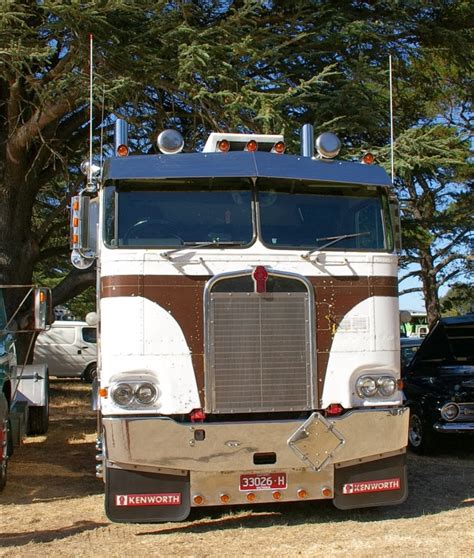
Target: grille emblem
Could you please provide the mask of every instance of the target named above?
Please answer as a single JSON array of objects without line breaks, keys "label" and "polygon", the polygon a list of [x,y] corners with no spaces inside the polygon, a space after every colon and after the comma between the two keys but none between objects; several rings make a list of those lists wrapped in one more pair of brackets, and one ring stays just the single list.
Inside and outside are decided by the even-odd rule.
[{"label": "grille emblem", "polygon": [[266,293],[266,285],[268,277],[268,273],[264,266],[257,266],[253,272],[252,276],[254,283],[255,293]]}]

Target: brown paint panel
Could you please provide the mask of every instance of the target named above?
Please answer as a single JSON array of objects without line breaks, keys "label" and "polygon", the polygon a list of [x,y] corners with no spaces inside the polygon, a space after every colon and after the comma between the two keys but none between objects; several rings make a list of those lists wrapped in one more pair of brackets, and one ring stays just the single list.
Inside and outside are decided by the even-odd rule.
[{"label": "brown paint panel", "polygon": [[[122,275],[103,277],[101,281],[101,297],[126,296],[142,296],[158,304],[169,312],[180,325],[186,338],[191,355],[202,406],[204,403],[204,333],[203,302],[204,286],[211,277],[195,276],[151,276]],[[332,341],[339,323],[350,310],[362,301],[372,296],[382,296],[397,297],[397,279],[393,277],[348,277],[307,277],[314,289],[315,307],[318,390],[321,395],[324,382]]]}]

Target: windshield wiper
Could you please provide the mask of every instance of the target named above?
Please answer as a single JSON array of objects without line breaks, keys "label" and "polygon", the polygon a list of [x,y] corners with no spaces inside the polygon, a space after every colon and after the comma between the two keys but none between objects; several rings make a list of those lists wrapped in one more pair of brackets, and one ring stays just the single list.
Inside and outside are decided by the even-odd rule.
[{"label": "windshield wiper", "polygon": [[182,246],[160,253],[160,255],[166,259],[171,259],[170,256],[183,250],[187,248],[204,248],[208,247],[235,246],[240,246],[246,243],[242,241],[221,241],[217,238],[211,241],[197,242],[183,242]]},{"label": "windshield wiper", "polygon": [[370,235],[370,231],[365,232],[357,233],[352,233],[343,235],[317,238],[316,241],[317,242],[326,240],[329,241],[321,246],[318,246],[311,250],[300,256],[304,259],[309,258],[313,253],[319,250],[322,250],[342,240],[363,236]]}]

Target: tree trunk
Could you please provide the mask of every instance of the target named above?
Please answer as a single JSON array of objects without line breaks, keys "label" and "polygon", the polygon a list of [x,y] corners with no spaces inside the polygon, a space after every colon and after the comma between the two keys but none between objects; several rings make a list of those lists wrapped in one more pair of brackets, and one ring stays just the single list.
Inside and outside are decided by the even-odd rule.
[{"label": "tree trunk", "polygon": [[422,248],[420,264],[422,272],[421,277],[427,315],[428,326],[431,329],[440,317],[440,308],[437,284],[434,269],[434,264],[432,255],[429,249],[424,251]]}]

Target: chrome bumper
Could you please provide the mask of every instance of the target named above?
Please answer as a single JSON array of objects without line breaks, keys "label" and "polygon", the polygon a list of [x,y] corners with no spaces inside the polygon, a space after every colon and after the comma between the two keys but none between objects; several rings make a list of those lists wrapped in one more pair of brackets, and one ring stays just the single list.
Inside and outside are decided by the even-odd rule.
[{"label": "chrome bumper", "polygon": [[432,426],[436,432],[443,433],[461,434],[464,433],[474,433],[474,422],[454,422],[452,423],[436,423]]},{"label": "chrome bumper", "polygon": [[[168,418],[146,417],[103,417],[106,459],[108,465],[132,470],[172,472],[215,472],[250,471],[263,468],[280,470],[297,469],[323,470],[329,465],[344,466],[355,460],[378,459],[385,455],[403,451],[407,444],[408,422],[408,408],[386,408],[369,410],[354,410],[340,417],[326,419],[316,412],[307,420],[260,422],[204,423],[178,423]],[[275,454],[275,465],[256,465],[255,454],[270,454]]]}]

